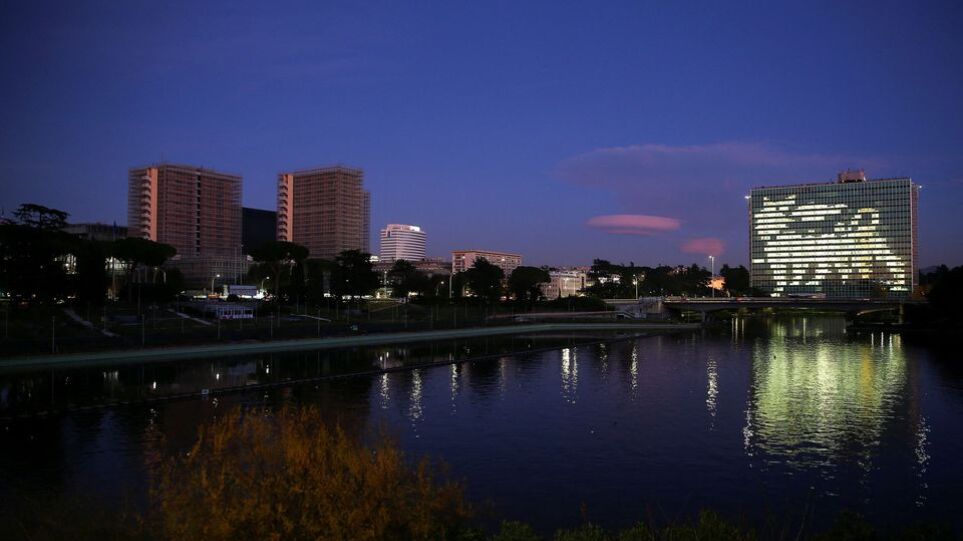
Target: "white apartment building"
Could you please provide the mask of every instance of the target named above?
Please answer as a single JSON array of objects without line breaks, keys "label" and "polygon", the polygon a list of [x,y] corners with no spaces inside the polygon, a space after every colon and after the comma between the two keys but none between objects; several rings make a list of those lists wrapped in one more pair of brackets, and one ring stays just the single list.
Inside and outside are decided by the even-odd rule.
[{"label": "white apartment building", "polygon": [[413,262],[420,261],[426,257],[426,233],[420,226],[401,224],[388,224],[380,233],[381,244],[380,249],[380,262],[391,262],[402,259]]}]

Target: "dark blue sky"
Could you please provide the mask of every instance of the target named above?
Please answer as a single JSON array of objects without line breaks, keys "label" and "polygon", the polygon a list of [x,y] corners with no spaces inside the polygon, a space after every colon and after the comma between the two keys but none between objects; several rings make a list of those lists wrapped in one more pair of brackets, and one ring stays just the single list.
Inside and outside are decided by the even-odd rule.
[{"label": "dark blue sky", "polygon": [[[202,165],[244,175],[244,205],[273,209],[278,171],[334,163],[363,167],[372,197],[372,232],[389,222],[418,224],[428,229],[430,254],[441,255],[460,247],[522,252],[532,264],[584,264],[597,257],[640,264],[705,262],[705,253],[721,251],[720,262],[747,263],[747,226],[743,196],[750,186],[830,180],[840,168],[863,167],[871,177],[911,175],[921,185],[921,264],[963,264],[963,3],[912,2],[686,3],[678,2],[385,2],[304,3],[224,2],[0,2],[0,202],[8,212],[23,201],[67,209],[76,221],[126,222],[126,169],[162,160]],[[626,220],[609,215],[642,215]]]}]

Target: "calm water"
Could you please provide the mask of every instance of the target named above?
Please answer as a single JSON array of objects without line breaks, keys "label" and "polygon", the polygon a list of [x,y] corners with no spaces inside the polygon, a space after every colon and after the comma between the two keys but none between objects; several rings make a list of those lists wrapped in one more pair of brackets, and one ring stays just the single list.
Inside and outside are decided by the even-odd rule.
[{"label": "calm water", "polygon": [[[544,530],[581,523],[582,516],[614,528],[645,518],[682,519],[706,507],[755,524],[774,518],[786,523],[808,513],[811,522],[824,524],[842,509],[858,510],[880,525],[936,520],[961,527],[957,503],[963,500],[963,367],[956,352],[903,340],[899,335],[847,334],[840,318],[735,320],[730,331],[649,337],[598,343],[599,336],[537,337],[235,359],[103,370],[0,376],[0,499],[33,497],[51,493],[96,493],[108,501],[141,493],[148,442],[161,434],[176,448],[188,447],[198,424],[235,405],[314,404],[344,424],[367,430],[389,429],[411,454],[444,458],[455,476],[465,479],[473,500],[491,503],[496,517],[523,519]],[[405,365],[451,359],[456,363],[402,370]],[[330,376],[382,368],[398,370],[343,378]],[[252,388],[219,395],[217,388]],[[50,410],[60,412],[40,417],[29,414]],[[486,359],[456,362],[480,354]],[[132,405],[97,406],[130,401]]]}]

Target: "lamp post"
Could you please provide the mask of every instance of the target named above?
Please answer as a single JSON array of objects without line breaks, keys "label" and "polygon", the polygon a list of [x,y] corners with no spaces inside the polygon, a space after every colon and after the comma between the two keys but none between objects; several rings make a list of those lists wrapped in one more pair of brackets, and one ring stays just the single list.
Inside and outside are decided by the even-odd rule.
[{"label": "lamp post", "polygon": [[639,297],[638,291],[638,287],[639,281],[637,276],[633,278],[633,283],[635,287],[635,298],[638,299]]},{"label": "lamp post", "polygon": [[214,286],[215,280],[216,278],[220,278],[221,275],[220,274],[216,274],[212,277],[211,282],[211,286],[210,290],[212,295],[214,294]]},{"label": "lamp post", "polygon": [[710,264],[711,268],[710,281],[711,296],[713,297],[715,296],[714,277],[714,266],[715,256],[709,255]]}]

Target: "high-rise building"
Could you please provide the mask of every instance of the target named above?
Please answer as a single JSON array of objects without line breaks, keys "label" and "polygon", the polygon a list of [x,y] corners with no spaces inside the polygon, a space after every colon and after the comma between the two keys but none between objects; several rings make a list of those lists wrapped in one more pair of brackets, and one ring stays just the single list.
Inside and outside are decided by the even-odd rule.
[{"label": "high-rise building", "polygon": [[862,171],[847,171],[840,174],[836,182],[755,188],[749,197],[751,273],[752,286],[776,296],[807,295],[824,295],[828,297],[899,297],[911,295],[917,283],[918,236],[917,232],[919,187],[909,178],[867,180]]},{"label": "high-rise building", "polygon": [[205,256],[237,256],[241,241],[241,176],[199,168],[197,166],[166,164],[130,169],[128,189],[128,234],[172,245],[182,258]]},{"label": "high-rise building", "polygon": [[276,240],[277,220],[277,213],[274,211],[243,207],[242,210],[242,238],[243,252],[248,255],[268,242]]},{"label": "high-rise building", "polygon": [[475,261],[482,258],[502,269],[506,278],[510,275],[513,270],[522,264],[522,255],[507,253],[479,250],[461,250],[459,251],[452,251],[452,274],[462,272],[472,267]]},{"label": "high-rise building", "polygon": [[296,243],[307,247],[311,258],[333,258],[343,251],[354,250],[369,252],[370,194],[363,187],[363,170],[339,166],[334,166],[279,174],[278,187],[277,239]]},{"label": "high-rise building", "polygon": [[399,224],[388,224],[380,233],[381,244],[380,249],[380,261],[390,262],[402,259],[413,262],[424,259],[426,252],[426,233],[418,226]]}]

